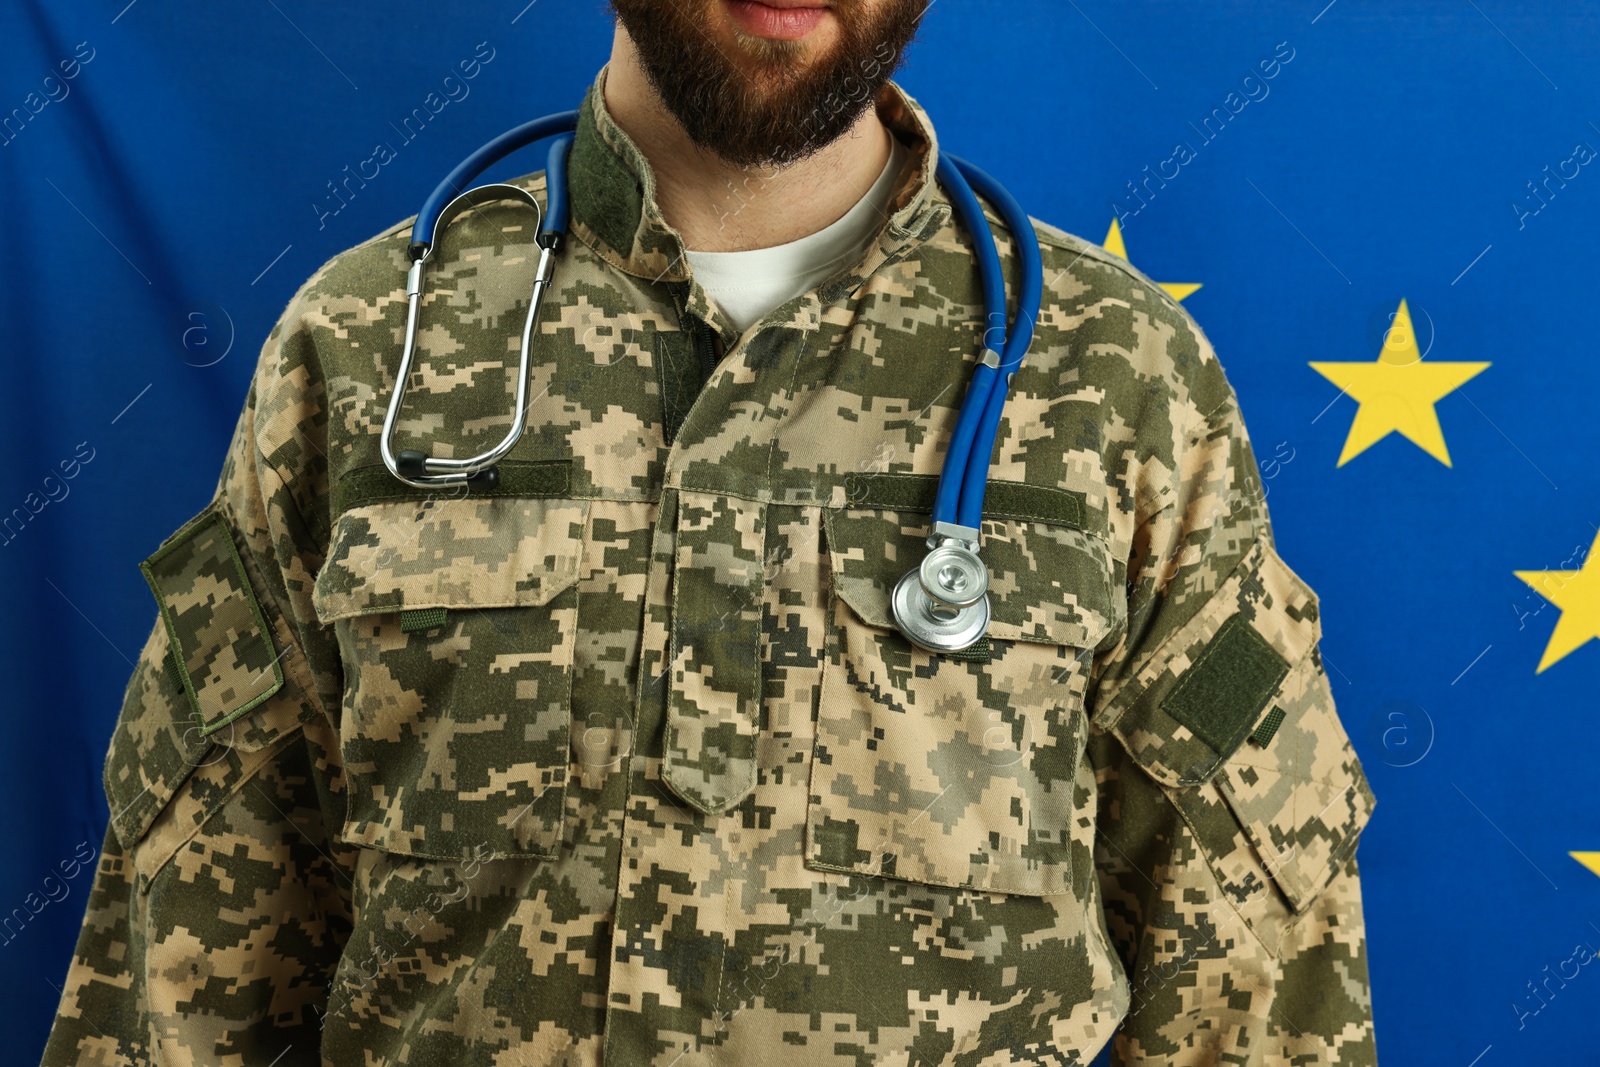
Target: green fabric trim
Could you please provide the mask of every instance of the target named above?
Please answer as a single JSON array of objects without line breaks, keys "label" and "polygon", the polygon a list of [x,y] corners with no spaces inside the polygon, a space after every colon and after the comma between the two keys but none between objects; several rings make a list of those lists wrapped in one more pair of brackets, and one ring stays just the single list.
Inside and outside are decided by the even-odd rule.
[{"label": "green fabric trim", "polygon": [[[825,815],[820,825],[814,824],[810,830],[815,860],[822,867],[844,871],[852,871],[856,864],[870,860],[871,855],[859,847],[859,825],[853,821],[834,819]],[[883,874],[892,877],[894,860],[893,854],[885,854]]]},{"label": "green fabric trim", "polygon": [[470,496],[478,499],[496,497],[564,497],[570,494],[572,460],[564,459],[544,461],[503,461],[498,464],[500,483],[492,490],[473,488],[465,492],[460,485],[435,489],[420,489],[401,483],[382,463],[349,470],[340,478],[333,495],[333,509],[335,514],[371,504],[434,498],[453,499]]},{"label": "green fabric trim", "polygon": [[[217,499],[213,499],[202,511],[177,531],[155,552],[138,565],[158,604],[158,609],[169,636],[172,663],[199,728],[198,734],[204,737],[233,722],[277,693],[285,684],[279,655],[273,653],[274,646],[262,611],[246,572],[229,524]],[[226,546],[226,564],[231,565],[230,592],[244,596],[253,625],[252,632],[227,635],[234,657],[252,640],[259,645],[262,653],[273,657],[261,671],[271,670],[273,679],[271,685],[243,702],[225,709],[211,721],[207,720],[187,665],[187,651],[174,604],[189,593],[185,590],[168,591],[163,585],[168,557],[187,548],[192,541],[212,525],[219,527],[219,541]]]},{"label": "green fabric trim", "polygon": [[163,667],[167,676],[174,688],[180,690],[184,690],[183,673],[178,666],[175,650],[170,645],[163,659]]},{"label": "green fabric trim", "polygon": [[967,662],[988,663],[991,659],[991,648],[989,636],[985,632],[974,645],[960,651],[945,653],[945,658]]},{"label": "green fabric trim", "polygon": [[686,333],[658,332],[654,336],[653,353],[661,399],[665,442],[669,445],[673,444],[684,419],[698,392],[695,380],[692,337]]},{"label": "green fabric trim", "polygon": [[[984,517],[1034,521],[1086,530],[1087,505],[1082,494],[1074,491],[1017,482],[990,480],[985,496]],[[848,507],[881,508],[932,513],[938,483],[938,476],[882,473],[866,474],[855,473],[845,477],[845,492]]]},{"label": "green fabric trim", "polygon": [[1224,758],[1237,748],[1260,711],[1264,708],[1291,667],[1286,658],[1239,613],[1227,618],[1197,660],[1183,673],[1160,707]]},{"label": "green fabric trim", "polygon": [[1248,739],[1255,744],[1262,747],[1267,746],[1287,716],[1280,706],[1274,706],[1257,726]]},{"label": "green fabric trim", "polygon": [[406,633],[436,629],[444,626],[448,617],[448,609],[441,607],[402,610],[401,615],[401,632]]},{"label": "green fabric trim", "polygon": [[643,190],[632,170],[606,143],[597,126],[593,100],[596,90],[592,86],[581,105],[576,132],[568,161],[567,187],[570,191],[572,217],[587,226],[623,258],[631,255],[644,210]]},{"label": "green fabric trim", "polygon": [[681,283],[671,288],[680,326],[680,332],[659,331],[655,333],[653,353],[662,405],[665,442],[672,445],[690,409],[709,379],[717,361],[711,328],[688,313],[689,283]]}]

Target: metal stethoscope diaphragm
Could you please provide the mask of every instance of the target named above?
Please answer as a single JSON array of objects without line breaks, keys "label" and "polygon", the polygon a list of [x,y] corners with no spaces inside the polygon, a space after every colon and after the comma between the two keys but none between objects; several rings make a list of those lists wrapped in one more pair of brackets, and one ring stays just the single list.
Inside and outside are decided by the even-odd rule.
[{"label": "metal stethoscope diaphragm", "polygon": [[949,527],[929,537],[930,550],[919,566],[902,576],[892,593],[891,610],[900,629],[913,644],[932,652],[942,653],[964,650],[978,641],[987,630],[991,615],[988,597],[989,576],[987,567],[977,554],[977,531]]}]

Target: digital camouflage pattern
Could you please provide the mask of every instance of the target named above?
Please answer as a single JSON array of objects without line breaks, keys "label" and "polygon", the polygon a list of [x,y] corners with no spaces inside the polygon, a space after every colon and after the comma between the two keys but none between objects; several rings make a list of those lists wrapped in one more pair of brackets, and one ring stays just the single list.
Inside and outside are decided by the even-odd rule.
[{"label": "digital camouflage pattern", "polygon": [[209,509],[140,566],[158,602],[171,641],[170,662],[192,704],[201,733],[209,733],[234,720],[274,694],[283,684],[282,670],[266,636],[260,611],[225,519],[216,509]]},{"label": "digital camouflage pattern", "polygon": [[[925,113],[892,84],[877,106],[915,157],[865,258],[739,335],[688,272],[677,235],[660,217],[649,165],[603,109],[603,69],[586,97],[572,159],[573,233],[538,324],[528,427],[490,494],[409,490],[382,469],[378,437],[403,334],[407,223],[331,260],[300,290],[266,344],[206,521],[185,526],[162,550],[222,557],[190,530],[229,531],[241,566],[208,570],[221,604],[259,604],[227,626],[178,627],[186,665],[253,666],[269,643],[283,684],[214,733],[200,727],[253,695],[238,685],[198,719],[158,620],[130,684],[105,769],[113,820],[45,1064],[342,1065],[1076,1064],[1111,1042],[1118,1064],[1367,1064],[1375,1061],[1355,845],[1373,803],[1321,669],[1316,597],[1276,554],[1255,461],[1233,393],[1207,341],[1183,309],[1119,258],[1043,223],[1046,299],[1001,430],[983,531],[995,617],[986,642],[957,657],[916,651],[888,624],[888,590],[920,557],[934,487],[983,325],[972,247],[933,180],[935,141]],[[534,254],[527,210],[504,203],[462,219],[437,250],[399,446],[468,455],[503,433]]]}]

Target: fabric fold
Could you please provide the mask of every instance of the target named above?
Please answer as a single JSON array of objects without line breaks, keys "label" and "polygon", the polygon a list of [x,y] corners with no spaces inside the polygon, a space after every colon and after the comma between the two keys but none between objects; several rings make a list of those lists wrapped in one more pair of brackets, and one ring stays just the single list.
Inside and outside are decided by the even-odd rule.
[{"label": "fabric fold", "polygon": [[679,498],[673,581],[668,703],[662,777],[681,799],[706,815],[721,815],[736,807],[755,787],[761,687],[762,592],[766,525],[765,504],[730,497],[685,491]]}]

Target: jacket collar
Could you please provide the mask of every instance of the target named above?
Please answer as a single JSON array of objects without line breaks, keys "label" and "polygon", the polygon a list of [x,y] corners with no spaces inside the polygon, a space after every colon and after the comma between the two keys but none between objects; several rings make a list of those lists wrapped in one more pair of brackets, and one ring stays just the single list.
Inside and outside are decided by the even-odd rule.
[{"label": "jacket collar", "polygon": [[[692,280],[681,237],[663,217],[656,199],[655,177],[648,160],[612,117],[603,102],[607,66],[602,67],[584,97],[568,165],[572,233],[618,270],[654,283],[688,283],[685,309],[715,327],[729,346],[739,334]],[[931,237],[950,216],[950,204],[935,194],[938,147],[935,131],[924,109],[892,80],[883,87],[875,101],[880,119],[910,151],[911,157],[892,197],[890,214],[864,259],[829,279],[820,289],[822,300],[829,303],[847,297],[886,262],[904,257],[912,248]],[[818,300],[809,300],[791,325],[803,329],[816,327],[821,309]]]}]

